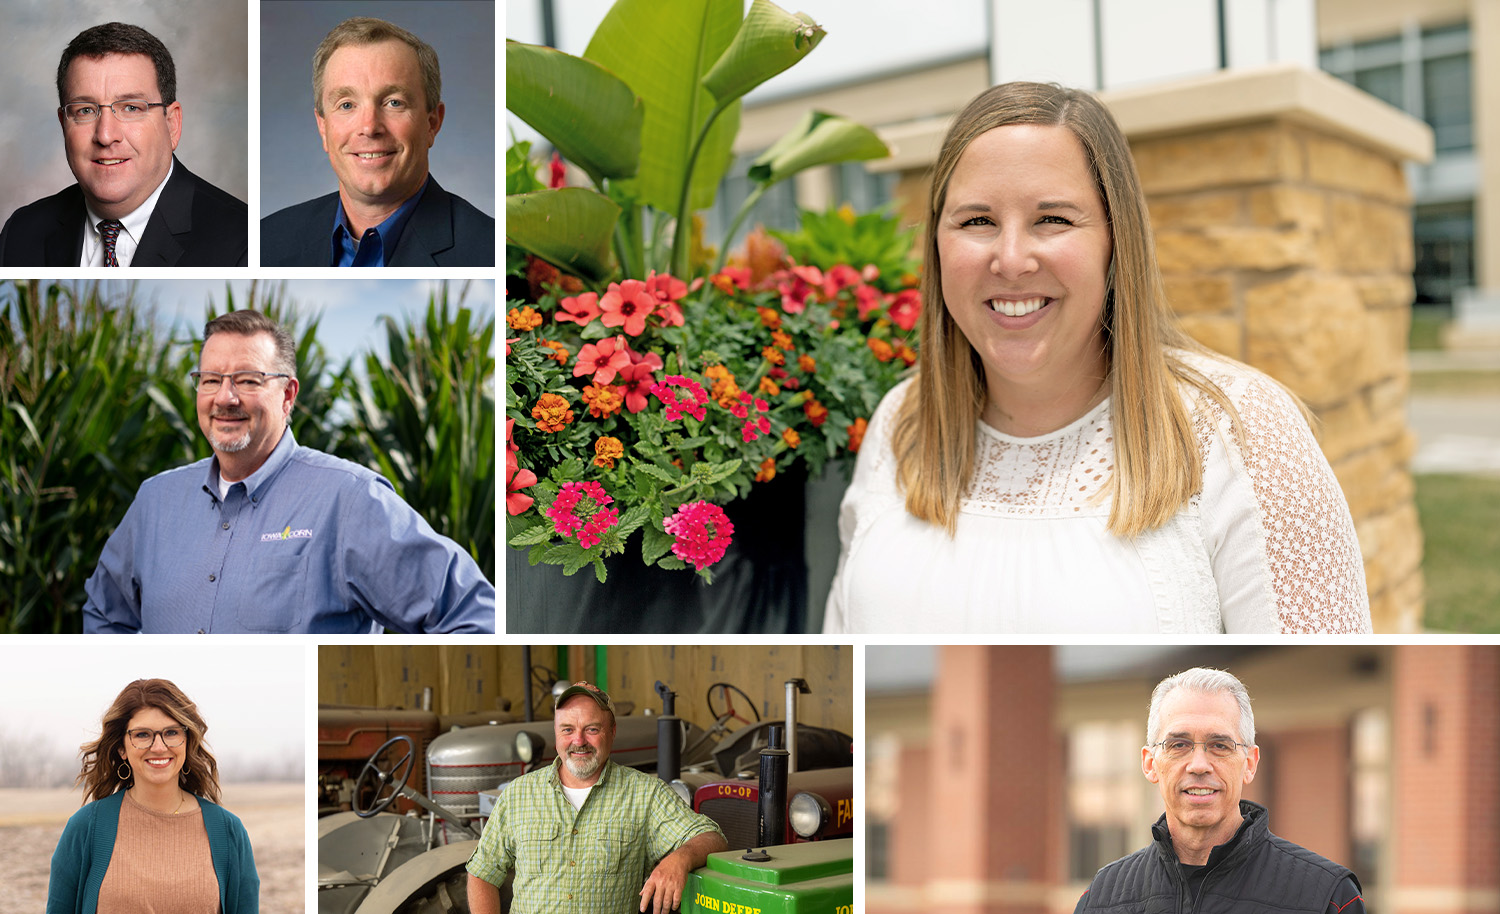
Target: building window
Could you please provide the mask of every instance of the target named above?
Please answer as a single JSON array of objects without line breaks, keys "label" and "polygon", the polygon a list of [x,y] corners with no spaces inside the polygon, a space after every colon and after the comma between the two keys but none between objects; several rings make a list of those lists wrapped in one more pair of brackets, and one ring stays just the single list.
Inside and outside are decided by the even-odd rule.
[{"label": "building window", "polygon": [[1415,207],[1413,221],[1415,248],[1415,287],[1417,303],[1448,303],[1454,299],[1456,290],[1475,285],[1473,260],[1474,256],[1475,226],[1472,201],[1455,203],[1422,205]]},{"label": "building window", "polygon": [[1424,30],[1410,29],[1399,36],[1334,46],[1320,51],[1320,64],[1324,70],[1427,122],[1433,128],[1438,153],[1473,149],[1470,32],[1467,22]]},{"label": "building window", "polygon": [[1365,887],[1374,888],[1380,884],[1382,856],[1390,819],[1390,789],[1391,777],[1390,722],[1388,712],[1382,708],[1370,708],[1355,713],[1351,725],[1352,758],[1350,839],[1353,859],[1348,863]]},{"label": "building window", "polygon": [[1138,848],[1141,823],[1149,819],[1142,787],[1150,784],[1142,778],[1140,765],[1141,729],[1138,721],[1098,721],[1079,724],[1067,732],[1069,853],[1068,873],[1071,880],[1090,881],[1100,868]]}]

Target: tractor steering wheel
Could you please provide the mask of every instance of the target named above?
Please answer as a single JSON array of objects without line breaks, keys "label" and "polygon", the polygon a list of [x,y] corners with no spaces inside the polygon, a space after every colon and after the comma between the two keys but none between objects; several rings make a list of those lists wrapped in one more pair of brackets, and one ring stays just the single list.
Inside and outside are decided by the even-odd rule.
[{"label": "tractor steering wheel", "polygon": [[[751,721],[735,711],[732,700],[731,691],[743,697],[750,710],[755,716],[755,722],[759,724],[761,717],[753,699],[741,689],[728,682],[716,682],[709,687],[706,698],[710,715],[715,718],[716,722],[725,723],[732,719],[737,719],[748,725]],[[725,708],[722,714],[715,710],[713,700],[715,689],[722,692]]]},{"label": "tractor steering wheel", "polygon": [[[356,781],[353,800],[356,814],[362,818],[368,818],[384,811],[394,802],[404,788],[410,776],[415,760],[414,744],[409,736],[399,735],[390,739],[380,746],[366,762]],[[405,743],[405,752],[391,764],[382,767],[381,760],[390,748],[399,743]],[[370,806],[366,808],[360,808],[367,778],[373,781],[374,797]],[[388,787],[389,795],[385,796]]]}]

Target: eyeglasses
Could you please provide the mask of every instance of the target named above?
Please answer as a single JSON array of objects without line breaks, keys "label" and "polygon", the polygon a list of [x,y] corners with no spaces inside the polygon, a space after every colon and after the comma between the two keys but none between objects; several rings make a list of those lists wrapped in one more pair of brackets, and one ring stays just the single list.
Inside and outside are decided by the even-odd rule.
[{"label": "eyeglasses", "polygon": [[1249,749],[1249,745],[1223,738],[1197,742],[1184,738],[1170,738],[1151,745],[1155,748],[1160,748],[1165,756],[1170,759],[1179,760],[1192,754],[1195,747],[1201,745],[1209,756],[1221,759],[1227,758],[1235,754],[1236,748],[1242,746]]},{"label": "eyeglasses", "polygon": [[89,102],[71,103],[61,107],[70,121],[80,125],[92,123],[100,118],[104,109],[110,109],[116,118],[123,122],[133,122],[143,120],[149,113],[151,108],[160,107],[167,107],[169,103],[152,103],[139,99],[127,99],[108,104],[101,104]]},{"label": "eyeglasses", "polygon": [[216,394],[226,380],[241,394],[253,395],[262,391],[273,378],[289,378],[293,376],[286,373],[270,373],[248,370],[228,373],[223,373],[208,371],[190,371],[189,378],[200,395],[209,395]]},{"label": "eyeglasses", "polygon": [[182,746],[186,738],[186,731],[180,727],[170,727],[161,730],[141,729],[127,731],[127,735],[135,748],[144,750],[151,748],[159,734],[166,748],[176,748]]}]

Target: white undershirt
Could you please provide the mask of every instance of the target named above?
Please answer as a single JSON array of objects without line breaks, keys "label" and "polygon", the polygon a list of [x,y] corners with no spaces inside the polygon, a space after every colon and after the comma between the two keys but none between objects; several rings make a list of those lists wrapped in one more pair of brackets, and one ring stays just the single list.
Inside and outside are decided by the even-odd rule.
[{"label": "white undershirt", "polygon": [[[116,259],[121,267],[130,266],[141,239],[163,189],[176,165],[170,164],[168,173],[140,207],[120,219],[123,226],[116,240]],[[106,218],[97,214],[86,204],[86,217],[84,231],[84,240],[79,267],[103,267],[105,263],[103,239],[98,229],[98,223]]]},{"label": "white undershirt", "polygon": [[593,786],[581,788],[572,788],[562,785],[562,788],[569,802],[576,810],[580,810]]}]

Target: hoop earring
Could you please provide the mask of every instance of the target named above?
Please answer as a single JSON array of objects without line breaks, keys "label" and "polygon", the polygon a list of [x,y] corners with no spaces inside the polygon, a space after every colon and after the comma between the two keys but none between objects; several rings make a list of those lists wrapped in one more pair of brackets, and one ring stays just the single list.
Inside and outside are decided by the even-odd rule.
[{"label": "hoop earring", "polygon": [[116,770],[117,778],[122,781],[127,781],[131,780],[133,776],[133,772],[127,761],[122,760],[117,766]]}]

